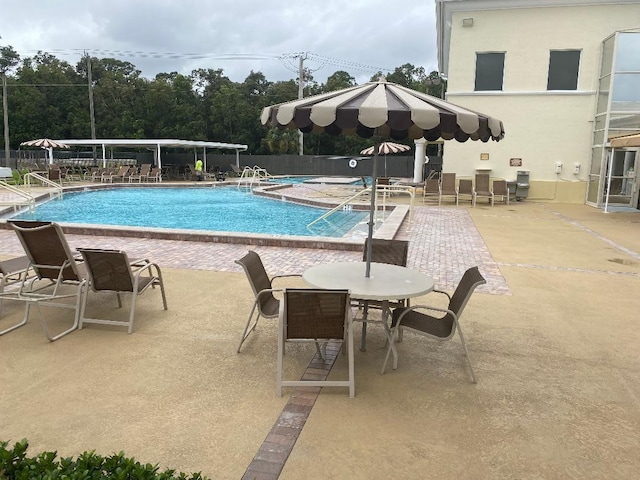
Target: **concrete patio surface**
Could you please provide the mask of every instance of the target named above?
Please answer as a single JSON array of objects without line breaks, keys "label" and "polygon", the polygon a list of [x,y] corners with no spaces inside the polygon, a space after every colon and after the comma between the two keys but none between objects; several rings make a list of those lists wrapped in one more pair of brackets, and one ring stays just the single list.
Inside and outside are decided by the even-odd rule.
[{"label": "concrete patio surface", "polygon": [[[0,337],[0,440],[14,442],[27,437],[31,454],[50,449],[65,457],[90,449],[104,455],[121,451],[142,461],[187,472],[200,471],[212,479],[277,478],[268,465],[285,462],[279,479],[320,478],[545,479],[636,479],[640,470],[640,331],[637,327],[640,307],[640,213],[608,213],[587,206],[521,202],[508,206],[417,207],[416,224],[399,235],[411,241],[412,266],[434,275],[437,285],[451,291],[468,265],[479,264],[489,283],[473,295],[461,321],[479,383],[472,384],[458,338],[442,344],[408,333],[399,346],[399,369],[380,374],[385,352],[383,331],[376,324],[368,328],[368,352],[355,351],[356,396],[350,400],[345,388],[325,388],[309,406],[307,420],[273,430],[293,390],[286,389],[282,399],[275,394],[276,322],[265,320],[237,354],[236,347],[253,300],[248,282],[234,261],[248,249],[240,245],[212,245],[199,243],[68,236],[71,246],[110,246],[148,257],[162,265],[170,309],[163,312],[159,292],[148,292],[139,298],[133,335],[124,329],[91,325],[49,344],[34,316],[25,327]],[[359,253],[257,247],[270,274],[303,270],[310,265],[337,260],[359,260]],[[259,450],[270,432],[286,432],[287,428],[299,430],[290,455]],[[287,349],[287,376],[300,377],[313,355],[312,346]],[[111,296],[90,297],[91,312],[117,318],[126,316]],[[0,230],[0,256],[11,257],[21,252],[13,231]],[[5,302],[0,329],[21,318],[22,306]],[[62,327],[69,322],[69,312],[47,311],[48,318]],[[345,375],[346,357],[338,354],[330,377]],[[263,460],[264,471],[247,471],[254,457]],[[432,293],[411,303],[436,303]],[[282,281],[276,285],[303,285],[301,280]]]}]

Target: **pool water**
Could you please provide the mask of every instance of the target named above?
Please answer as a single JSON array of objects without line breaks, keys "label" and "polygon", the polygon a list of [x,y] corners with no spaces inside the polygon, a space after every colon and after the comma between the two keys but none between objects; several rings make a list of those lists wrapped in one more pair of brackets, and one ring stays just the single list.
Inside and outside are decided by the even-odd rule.
[{"label": "pool water", "polygon": [[238,232],[278,235],[313,236],[342,237],[360,222],[366,221],[368,213],[357,211],[338,211],[331,215],[327,221],[321,221],[308,228],[306,226],[328,210],[261,197],[230,186],[213,188],[118,188],[65,193],[63,198],[51,200],[37,206],[33,212],[24,212],[12,218],[18,219],[106,225],[114,225],[213,231]]}]

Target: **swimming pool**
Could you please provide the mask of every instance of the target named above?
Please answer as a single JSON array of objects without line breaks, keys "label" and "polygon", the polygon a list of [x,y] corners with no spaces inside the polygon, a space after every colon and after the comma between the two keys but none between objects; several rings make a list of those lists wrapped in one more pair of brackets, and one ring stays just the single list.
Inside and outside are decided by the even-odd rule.
[{"label": "swimming pool", "polygon": [[82,224],[134,226],[174,229],[238,232],[278,235],[342,237],[358,224],[365,221],[368,213],[360,211],[336,212],[326,221],[318,222],[309,229],[305,226],[327,211],[324,209],[296,204],[257,196],[231,186],[212,188],[155,187],[114,188],[65,193],[63,199],[55,199],[38,205],[33,212],[24,212],[12,218]]}]

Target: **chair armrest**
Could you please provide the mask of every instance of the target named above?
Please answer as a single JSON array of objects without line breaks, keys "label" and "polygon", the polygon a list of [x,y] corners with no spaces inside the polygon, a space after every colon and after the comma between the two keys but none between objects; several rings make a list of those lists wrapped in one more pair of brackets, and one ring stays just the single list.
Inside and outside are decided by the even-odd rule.
[{"label": "chair armrest", "polygon": [[409,312],[414,311],[419,311],[420,309],[440,312],[444,313],[451,314],[457,323],[457,317],[455,313],[449,309],[430,306],[428,305],[416,305],[409,307],[405,308],[401,315],[399,316],[394,328],[401,326],[402,320]]},{"label": "chair armrest", "polygon": [[445,291],[440,290],[436,289],[435,289],[430,293],[438,293],[443,294],[448,297],[449,302],[451,299],[451,295]]},{"label": "chair armrest", "polygon": [[272,277],[271,276],[271,281],[275,280],[276,278],[295,277],[302,277],[302,275],[300,274],[283,274],[281,275],[276,275]]}]

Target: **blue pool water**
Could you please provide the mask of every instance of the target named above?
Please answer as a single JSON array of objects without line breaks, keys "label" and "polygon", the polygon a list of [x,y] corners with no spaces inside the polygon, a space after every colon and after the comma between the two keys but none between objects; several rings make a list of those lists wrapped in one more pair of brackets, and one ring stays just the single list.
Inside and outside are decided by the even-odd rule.
[{"label": "blue pool water", "polygon": [[178,229],[240,232],[281,235],[341,237],[361,221],[366,221],[367,213],[353,211],[345,212],[339,211],[329,217],[329,221],[318,222],[309,229],[305,226],[322,215],[327,210],[260,197],[234,187],[219,187],[215,188],[118,188],[68,193],[60,200],[51,200],[36,207],[35,211],[22,213],[13,218],[56,222],[167,228]]}]

